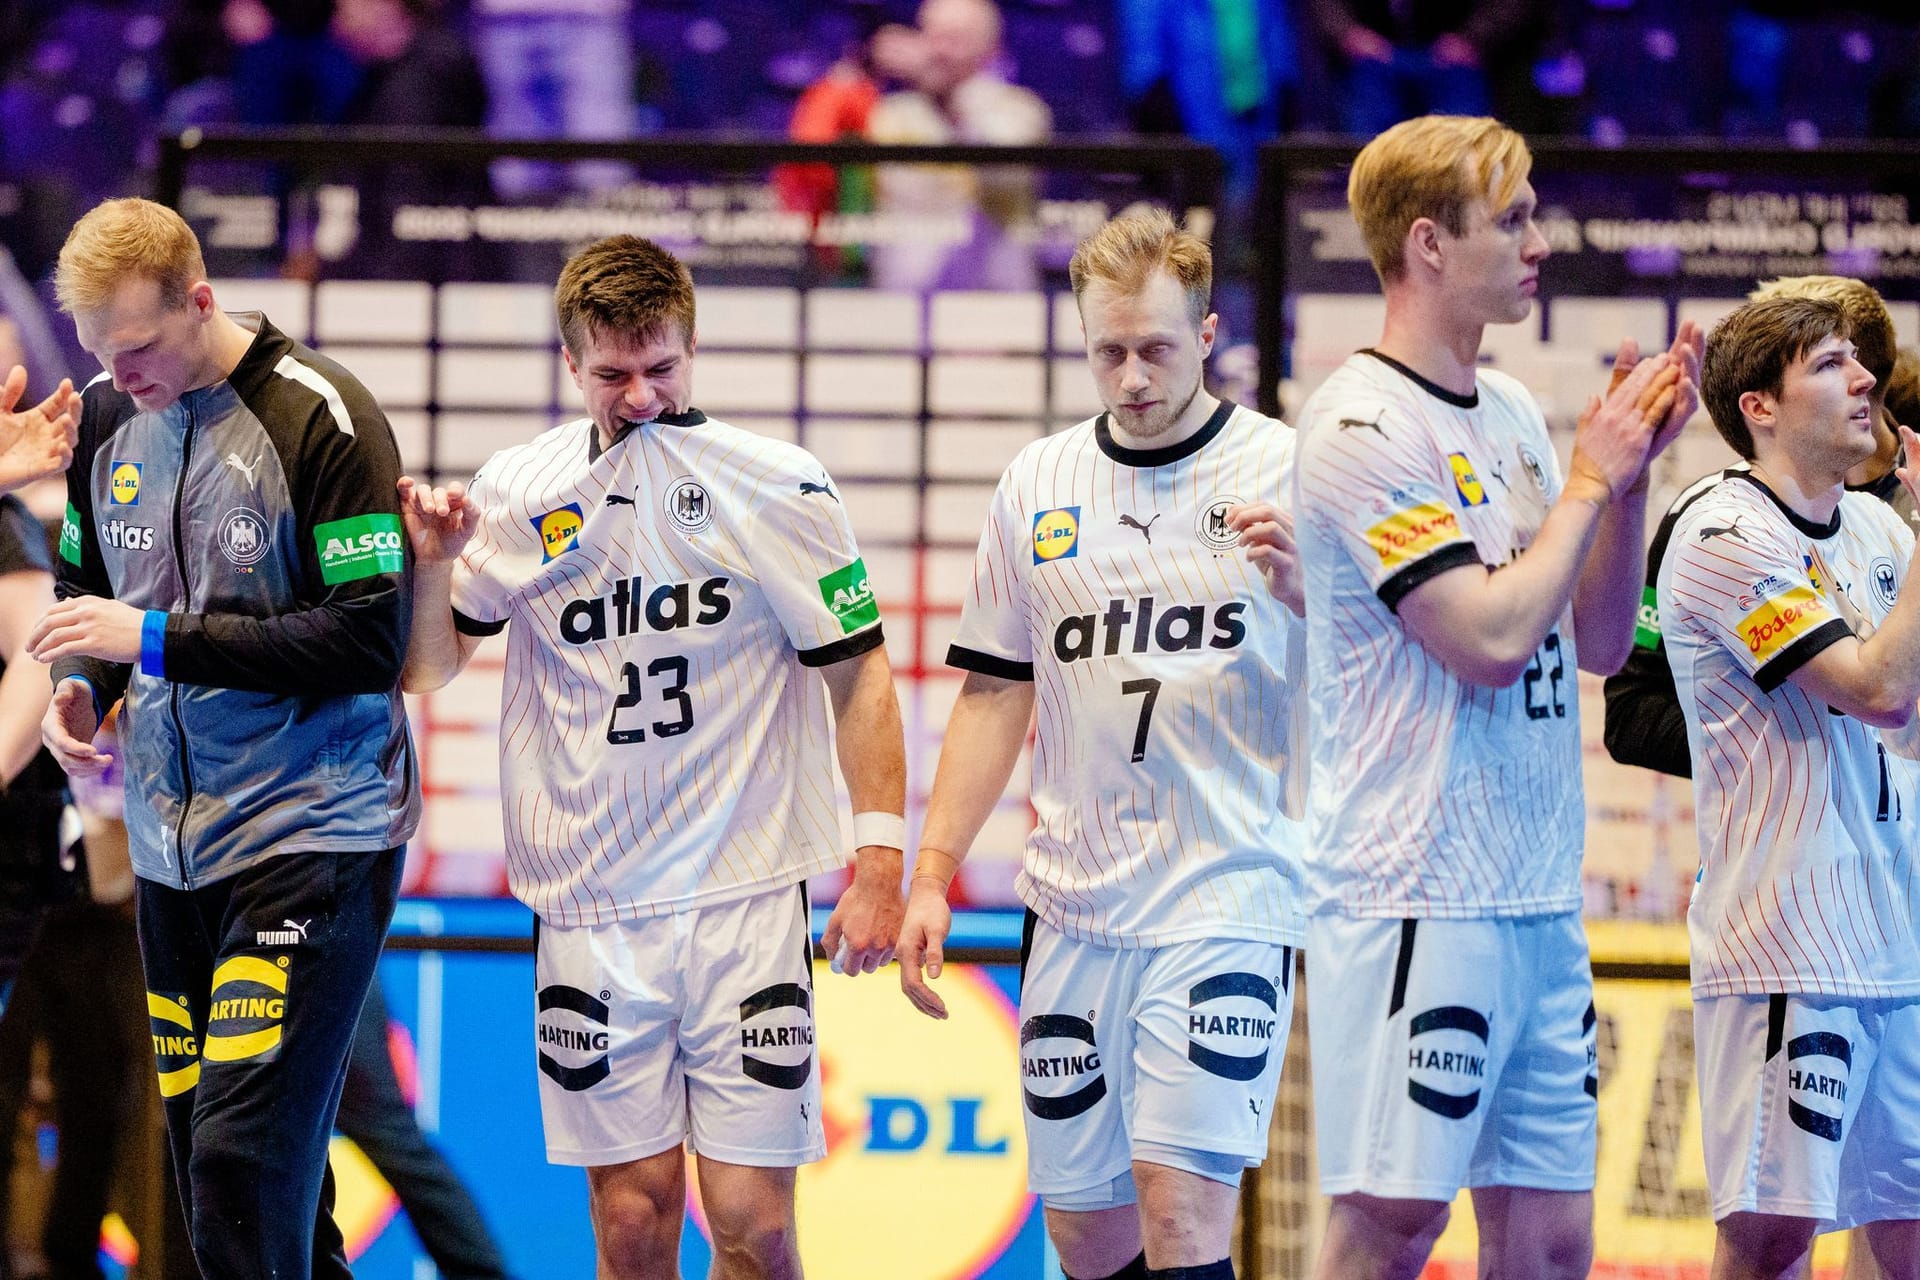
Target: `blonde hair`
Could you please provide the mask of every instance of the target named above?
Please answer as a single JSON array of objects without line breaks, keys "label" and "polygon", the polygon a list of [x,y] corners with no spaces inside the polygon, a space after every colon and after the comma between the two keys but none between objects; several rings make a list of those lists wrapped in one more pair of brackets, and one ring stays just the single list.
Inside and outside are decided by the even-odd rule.
[{"label": "blonde hair", "polygon": [[1883,402],[1894,368],[1898,349],[1893,319],[1880,294],[1870,286],[1855,278],[1827,275],[1787,277],[1761,283],[1749,296],[1750,302],[1776,297],[1815,298],[1833,302],[1842,309],[1858,361],[1877,380],[1872,399]]},{"label": "blonde hair", "polygon": [[1348,202],[1381,282],[1395,283],[1406,275],[1405,240],[1415,220],[1428,217],[1456,236],[1465,232],[1468,213],[1474,202],[1484,198],[1494,212],[1507,207],[1531,170],[1531,153],[1521,135],[1490,117],[1428,115],[1397,124],[1371,140],[1354,160],[1348,183]]},{"label": "blonde hair", "polygon": [[1130,295],[1141,291],[1155,271],[1164,270],[1186,294],[1191,321],[1198,327],[1208,313],[1212,278],[1211,248],[1200,237],[1176,225],[1169,214],[1158,208],[1114,217],[1078,246],[1069,264],[1070,281],[1078,303],[1090,285],[1099,281]]},{"label": "blonde hair", "polygon": [[178,212],[159,204],[135,197],[102,201],[73,226],[60,252],[55,274],[55,293],[62,312],[92,311],[109,303],[118,285],[130,278],[151,279],[159,285],[162,305],[170,309],[185,306],[191,286],[207,277],[205,264],[198,238]]}]

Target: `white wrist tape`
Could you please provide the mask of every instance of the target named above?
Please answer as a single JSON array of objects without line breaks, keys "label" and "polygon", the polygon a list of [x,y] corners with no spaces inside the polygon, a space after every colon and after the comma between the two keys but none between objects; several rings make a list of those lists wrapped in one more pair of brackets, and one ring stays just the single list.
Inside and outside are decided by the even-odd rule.
[{"label": "white wrist tape", "polygon": [[904,851],[906,842],[906,824],[902,815],[878,811],[867,811],[853,814],[854,843],[856,848],[871,845],[891,848]]}]

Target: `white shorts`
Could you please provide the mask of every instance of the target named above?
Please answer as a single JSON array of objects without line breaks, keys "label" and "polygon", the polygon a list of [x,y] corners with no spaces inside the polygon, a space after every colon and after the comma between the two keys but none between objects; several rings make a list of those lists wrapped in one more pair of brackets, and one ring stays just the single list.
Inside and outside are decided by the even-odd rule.
[{"label": "white shorts", "polygon": [[1715,1221],[1737,1211],[1817,1219],[1840,1229],[1880,1220],[1920,1218],[1920,1001],[1875,1000],[1796,994],[1715,997],[1696,1001],[1694,1015],[1696,1058],[1703,1123],[1703,1142]]},{"label": "white shorts", "polygon": [[541,1106],[549,1162],[599,1167],[659,1154],[688,1141],[696,1154],[747,1166],[793,1167],[825,1156],[819,1063],[814,1047],[812,971],[805,895],[801,886],[787,886],[757,896],[659,917],[580,927],[539,926],[536,951],[536,1038]]},{"label": "white shorts", "polygon": [[1327,1194],[1365,1193],[1376,1197],[1450,1202],[1463,1186],[1505,1186],[1582,1192],[1594,1187],[1597,1131],[1597,1064],[1590,964],[1581,918],[1571,915],[1517,919],[1403,920],[1314,916],[1308,923],[1310,1053],[1321,1184]]},{"label": "white shorts", "polygon": [[1056,1209],[1096,1209],[1134,1202],[1130,1167],[1136,1157],[1236,1184],[1243,1169],[1258,1166],[1266,1152],[1270,1116],[1291,1021],[1294,947],[1260,941],[1209,939],[1150,949],[1113,949],[1071,939],[1029,914],[1022,948],[1021,1059],[1030,1189]]}]

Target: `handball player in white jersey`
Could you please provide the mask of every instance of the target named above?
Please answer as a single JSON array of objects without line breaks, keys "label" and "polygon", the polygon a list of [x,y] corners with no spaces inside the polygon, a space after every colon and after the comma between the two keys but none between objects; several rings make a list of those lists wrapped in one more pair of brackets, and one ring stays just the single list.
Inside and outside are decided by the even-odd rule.
[{"label": "handball player in white jersey", "polygon": [[707,419],[693,404],[694,293],[686,267],[650,241],[618,235],[581,250],[563,268],[555,297],[566,362],[590,413],[489,459],[466,489],[400,482],[418,564],[407,690],[445,686],[488,634],[508,631],[500,740],[510,886],[538,915],[536,1049],[549,1160],[586,1166],[602,1277],[674,1276],[685,1200],[683,1143],[694,1151],[718,1277],[798,1277],[793,1169],[824,1154],[804,879],[845,864],[831,765],[835,749],[854,805],[855,871],[823,940],[847,970],[868,973],[890,960],[901,914],[904,754],[900,717],[873,593],[834,481],[806,451]]},{"label": "handball player in white jersey", "polygon": [[1584,820],[1576,670],[1614,671],[1633,641],[1649,462],[1692,413],[1698,336],[1689,326],[1671,351],[1641,362],[1624,346],[1615,384],[1582,413],[1564,481],[1539,408],[1515,379],[1477,365],[1485,325],[1527,321],[1549,244],[1535,223],[1529,152],[1522,138],[1492,119],[1430,116],[1399,125],[1371,141],[1352,166],[1348,200],[1384,288],[1387,318],[1380,342],[1344,363],[1304,406],[1293,495],[1305,588],[1312,756],[1307,859],[1310,1042],[1322,1189],[1335,1198],[1317,1274],[1324,1280],[1417,1276],[1460,1188],[1472,1187],[1483,1277],[1534,1280],[1585,1277],[1591,1257],[1597,1087],[1589,962],[1579,913]]},{"label": "handball player in white jersey", "polygon": [[1031,793],[1038,824],[1027,840],[1016,889],[1030,909],[1023,949],[1021,1063],[1031,1189],[1043,1199],[1048,1231],[1071,1280],[1228,1280],[1230,1234],[1242,1172],[1261,1163],[1291,1015],[1299,914],[1301,644],[1297,566],[1280,498],[1294,445],[1289,426],[1208,394],[1201,378],[1217,325],[1208,308],[1212,255],[1201,240],[1158,212],[1118,217],[1078,247],[1070,270],[1104,414],[1022,449],[997,487],[950,663],[968,672],[946,733],[902,931],[902,987],[923,1013],[945,1015],[933,988],[950,922],[946,893],[957,868],[1000,797],[1038,710]]},{"label": "handball player in white jersey", "polygon": [[[1658,578],[1657,599],[1692,756],[1701,865],[1688,915],[1704,1152],[1717,1232],[1714,1280],[1754,1280],[1803,1274],[1816,1232],[1864,1224],[1867,1246],[1890,1277],[1920,1278],[1920,949],[1915,917],[1920,793],[1914,722],[1920,691],[1920,593],[1911,589],[1916,539],[1898,512],[1875,496],[1845,487],[1846,473],[1876,453],[1874,375],[1859,362],[1842,305],[1820,297],[1773,296],[1741,306],[1716,325],[1706,351],[1702,396],[1723,439],[1750,464],[1699,496],[1677,519]],[[1902,427],[1906,458],[1920,457],[1920,440]],[[1906,464],[1895,472],[1911,494],[1920,479]]]}]

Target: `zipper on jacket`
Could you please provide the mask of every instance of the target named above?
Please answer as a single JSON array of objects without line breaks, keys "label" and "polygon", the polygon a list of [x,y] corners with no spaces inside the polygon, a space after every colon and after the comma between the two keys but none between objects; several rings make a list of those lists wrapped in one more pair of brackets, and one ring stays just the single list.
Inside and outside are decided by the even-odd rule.
[{"label": "zipper on jacket", "polygon": [[[180,711],[178,682],[169,680],[169,703],[176,733],[183,778],[183,791],[175,831],[175,846],[183,887],[193,889],[184,839],[184,830],[194,792],[188,741]],[[183,508],[196,424],[194,411],[190,403],[186,403],[187,424],[172,513],[175,558],[184,601],[191,602],[184,549]]]}]

